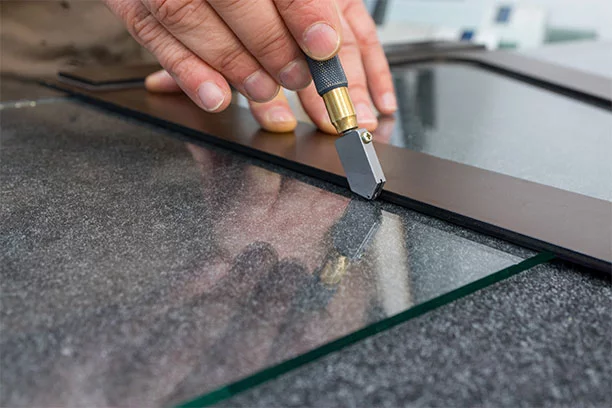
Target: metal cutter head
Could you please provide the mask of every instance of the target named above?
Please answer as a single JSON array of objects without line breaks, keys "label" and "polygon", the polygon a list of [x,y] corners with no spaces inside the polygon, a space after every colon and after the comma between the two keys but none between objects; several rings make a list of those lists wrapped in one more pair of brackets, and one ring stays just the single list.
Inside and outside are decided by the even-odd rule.
[{"label": "metal cutter head", "polygon": [[342,137],[338,138],[335,143],[337,152],[339,156],[347,177],[349,184],[351,190],[364,198],[372,200],[378,197],[386,181],[385,177],[372,142],[372,136],[366,129],[353,129],[344,133]]},{"label": "metal cutter head", "polygon": [[366,129],[357,129],[358,123],[356,113],[348,91],[348,82],[339,58],[336,56],[326,61],[316,61],[306,57],[318,93],[323,99],[332,124],[341,136],[336,142],[336,148],[347,177],[351,190],[362,197],[372,200],[376,198],[380,193],[386,180],[372,142],[372,135]]}]

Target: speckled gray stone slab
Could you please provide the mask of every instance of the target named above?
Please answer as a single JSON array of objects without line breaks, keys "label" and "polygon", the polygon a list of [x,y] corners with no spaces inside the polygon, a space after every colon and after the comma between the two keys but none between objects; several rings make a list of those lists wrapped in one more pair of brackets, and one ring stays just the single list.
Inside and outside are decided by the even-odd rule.
[{"label": "speckled gray stone slab", "polygon": [[[333,193],[333,187],[268,166],[168,135],[162,131],[85,106],[65,102],[4,111],[2,121],[0,229],[0,336],[0,406],[153,406],[177,402],[240,379],[516,263],[532,253],[394,206],[353,200],[347,192]],[[345,221],[358,218],[368,226]]]},{"label": "speckled gray stone slab", "polygon": [[609,276],[593,276],[589,272],[560,264],[545,264],[405,323],[400,326],[331,355],[217,405],[228,407],[427,407],[589,407],[606,408],[612,406],[612,283]]}]

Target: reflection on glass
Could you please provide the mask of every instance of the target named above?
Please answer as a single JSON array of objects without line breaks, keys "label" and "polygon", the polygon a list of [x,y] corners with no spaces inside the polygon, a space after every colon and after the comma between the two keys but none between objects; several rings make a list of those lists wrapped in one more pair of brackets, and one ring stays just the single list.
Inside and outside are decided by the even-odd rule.
[{"label": "reflection on glass", "polygon": [[[429,218],[395,207],[351,199],[246,163],[244,159],[172,139],[151,129],[69,103],[57,103],[14,112],[3,118],[1,161],[3,191],[1,235],[4,242],[1,263],[1,350],[2,406],[156,406],[177,403],[254,374],[520,262],[520,258],[439,228]],[[26,135],[22,123],[30,124]]]},{"label": "reflection on glass", "polygon": [[[425,64],[412,67],[398,68],[393,72],[399,103],[399,118],[392,133],[387,138],[391,144],[430,154],[439,157],[606,200],[612,201],[612,112],[473,66],[457,64]],[[377,141],[385,141],[385,137],[377,137]]]}]

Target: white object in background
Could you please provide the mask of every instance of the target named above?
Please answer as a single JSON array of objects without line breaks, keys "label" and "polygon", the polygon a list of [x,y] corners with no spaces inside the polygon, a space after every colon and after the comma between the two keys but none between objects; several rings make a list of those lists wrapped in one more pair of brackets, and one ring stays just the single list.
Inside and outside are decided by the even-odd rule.
[{"label": "white object in background", "polygon": [[412,43],[436,40],[447,40],[456,41],[460,31],[459,29],[451,28],[439,27],[431,25],[422,25],[404,22],[390,21],[377,28],[380,42],[384,45],[402,43]]},{"label": "white object in background", "polygon": [[544,8],[540,7],[519,4],[501,3],[491,7],[484,14],[483,20],[478,31],[481,32],[492,32],[497,34],[501,42],[506,43],[516,44],[517,48],[535,48],[540,46],[544,43],[546,31],[547,12]]},{"label": "white object in background", "polygon": [[477,44],[481,44],[485,46],[487,50],[494,50],[498,48],[500,40],[499,34],[494,31],[486,29],[479,29],[476,34],[473,42]]},{"label": "white object in background", "polygon": [[480,29],[476,30],[469,28],[464,29],[453,27],[426,25],[421,25],[410,23],[395,22],[391,21],[378,28],[378,33],[379,39],[383,45],[402,43],[413,43],[431,41],[469,41],[477,44],[481,44],[490,50],[497,49],[499,42],[499,36],[495,30]]}]

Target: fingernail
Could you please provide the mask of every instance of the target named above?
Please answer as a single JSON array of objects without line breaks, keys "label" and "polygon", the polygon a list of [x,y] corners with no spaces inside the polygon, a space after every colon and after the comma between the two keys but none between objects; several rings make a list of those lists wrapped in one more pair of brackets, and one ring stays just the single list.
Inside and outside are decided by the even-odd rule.
[{"label": "fingernail", "polygon": [[145,85],[147,89],[154,91],[158,91],[176,87],[174,78],[165,70],[161,70],[156,72],[155,72],[146,77],[145,81]]},{"label": "fingernail", "polygon": [[388,92],[383,95],[381,99],[382,105],[383,110],[384,110],[390,113],[396,111],[397,109],[397,101],[394,93],[392,92]]},{"label": "fingernail", "polygon": [[275,106],[267,110],[263,122],[260,124],[267,130],[273,132],[290,132],[294,130],[297,124],[297,120],[291,111],[288,106]]},{"label": "fingernail", "polygon": [[258,70],[247,78],[244,82],[244,88],[249,98],[257,102],[265,102],[269,101],[275,97],[279,90],[279,85],[266,73],[262,70]]},{"label": "fingernail", "polygon": [[292,122],[296,120],[294,116],[286,107],[282,106],[277,106],[268,110],[266,114],[266,119],[271,122],[277,123],[281,123]]},{"label": "fingernail", "polygon": [[338,50],[340,43],[340,39],[336,30],[326,23],[316,23],[306,30],[304,34],[304,44],[307,49],[307,53],[313,58],[321,60],[328,59]]},{"label": "fingernail", "polygon": [[271,123],[280,124],[292,123],[296,121],[294,115],[289,111],[287,107],[281,106],[277,106],[268,110],[266,114],[266,120]]},{"label": "fingernail", "polygon": [[295,60],[286,65],[281,71],[279,75],[280,81],[285,88],[292,90],[300,90],[308,86],[311,82],[311,78],[307,64],[304,60],[298,59],[300,60]]},{"label": "fingernail", "polygon": [[377,122],[377,120],[369,106],[363,103],[361,103],[356,106],[356,111],[359,124],[362,125],[373,124]]},{"label": "fingernail", "polygon": [[216,111],[223,103],[226,97],[225,93],[221,89],[221,88],[212,81],[208,81],[201,84],[198,89],[197,92],[204,109],[210,112]]}]

